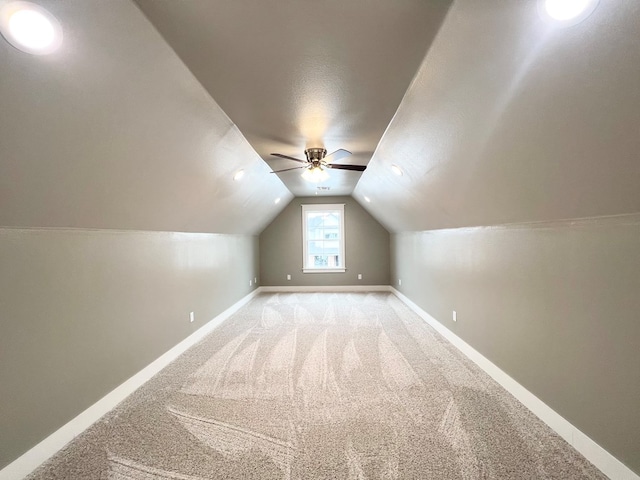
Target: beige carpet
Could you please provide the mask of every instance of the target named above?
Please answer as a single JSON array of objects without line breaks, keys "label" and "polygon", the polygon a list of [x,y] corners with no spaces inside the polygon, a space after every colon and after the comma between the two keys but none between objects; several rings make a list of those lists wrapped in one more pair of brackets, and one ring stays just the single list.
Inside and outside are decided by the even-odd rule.
[{"label": "beige carpet", "polygon": [[259,295],[202,342],[187,352],[37,471],[29,479],[109,479],[113,480],[200,479],[349,479],[579,479],[606,478],[572,448],[428,326],[393,295],[386,293],[301,293]]}]

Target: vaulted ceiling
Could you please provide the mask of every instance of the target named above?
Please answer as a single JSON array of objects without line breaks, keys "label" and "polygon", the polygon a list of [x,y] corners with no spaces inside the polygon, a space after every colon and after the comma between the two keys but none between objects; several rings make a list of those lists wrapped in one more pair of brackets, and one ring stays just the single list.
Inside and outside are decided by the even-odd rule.
[{"label": "vaulted ceiling", "polygon": [[[408,0],[298,1],[122,0],[37,0],[60,20],[65,36],[61,48],[50,56],[29,56],[0,39],[0,225],[24,227],[72,227],[258,234],[295,195],[352,195],[392,232],[623,214],[640,211],[640,35],[640,2],[600,1],[595,11],[580,24],[561,29],[539,16],[540,0]],[[367,165],[366,172],[333,171],[324,191],[300,179],[300,169],[276,175],[269,172],[298,165],[269,155],[276,152],[303,159],[305,147],[352,150],[354,155],[340,162]],[[246,174],[239,182],[232,178],[240,169]],[[404,175],[394,175],[392,165],[400,167]]]},{"label": "vaulted ceiling", "polygon": [[[252,148],[234,124],[131,0],[39,0],[60,21],[65,36],[61,48],[48,56],[36,56],[23,53],[0,39],[0,225],[19,227],[57,227],[253,234],[259,233],[293,197]],[[238,182],[233,178],[240,169],[246,175]]]},{"label": "vaulted ceiling", "polygon": [[[269,155],[275,152],[303,159],[305,148],[324,147],[330,153],[338,149],[346,149],[354,155],[338,163],[367,164],[444,19],[451,0],[404,0],[397,2],[382,0],[323,1],[311,0],[267,2],[260,0],[240,0],[222,3],[205,0],[135,0],[141,9],[199,81],[238,127],[250,144],[274,171],[300,166],[294,162]],[[301,169],[278,174],[294,195],[350,195],[360,177],[360,173],[333,170],[318,192],[317,186],[301,178]]]},{"label": "vaulted ceiling", "polygon": [[[545,221],[635,213],[640,209],[640,1],[600,0],[592,14],[581,22],[567,27],[546,21],[539,13],[542,0],[457,0],[452,6],[443,25],[353,194],[391,231],[421,230]],[[398,177],[390,172],[393,164],[402,167],[404,174]]]}]

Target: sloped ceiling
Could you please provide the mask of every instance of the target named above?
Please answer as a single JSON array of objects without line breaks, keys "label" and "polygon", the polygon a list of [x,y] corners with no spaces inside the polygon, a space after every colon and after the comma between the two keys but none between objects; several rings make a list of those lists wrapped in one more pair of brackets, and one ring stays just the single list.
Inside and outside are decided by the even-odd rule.
[{"label": "sloped ceiling", "polygon": [[[295,162],[270,156],[274,151],[304,160],[304,148],[324,147],[330,152],[342,148],[353,152],[353,156],[338,163],[366,165],[390,121],[450,6],[451,0],[350,0],[346,1],[308,0],[283,1],[239,0],[231,2],[213,2],[209,0],[136,0],[138,5],[211,95],[236,124],[259,155],[275,170],[299,167]],[[336,170],[329,171],[331,178],[321,186],[331,189],[318,192],[315,185],[301,179],[302,169],[277,174],[297,197],[316,194],[351,195],[361,173]]]},{"label": "sloped ceiling", "polygon": [[[268,168],[232,122],[133,3],[128,0],[41,0],[37,1],[55,15],[63,26],[65,39],[60,50],[48,56],[34,56],[22,53],[0,38],[0,225],[19,227],[66,227],[258,234],[293,197],[284,185]],[[233,181],[233,174],[241,168],[246,172],[242,181]]]},{"label": "sloped ceiling", "polygon": [[[537,1],[457,0],[450,10],[446,20],[353,194],[382,223],[394,231],[421,230],[624,214],[640,211],[640,8],[640,2],[601,0],[595,11],[582,23],[563,29],[546,24],[537,13]],[[394,176],[389,168],[395,163],[403,169],[404,176]]]},{"label": "sloped ceiling", "polygon": [[[362,176],[349,172],[333,180],[330,196],[354,191],[355,198],[392,232],[624,214],[640,211],[640,36],[640,2],[604,0],[586,21],[568,28],[555,28],[539,18],[536,1],[468,0],[440,1],[273,2],[243,1],[222,3],[202,0],[38,0],[61,21],[66,36],[60,51],[45,57],[28,56],[0,40],[0,225],[23,227],[75,227],[258,234],[303,187],[296,172],[278,177],[268,171],[292,165],[283,160],[272,162],[268,154],[274,151],[302,158],[304,147],[346,148],[353,151],[352,163],[370,163]],[[401,178],[390,173],[392,163],[405,170]],[[231,179],[238,168],[247,173],[240,183]]]}]

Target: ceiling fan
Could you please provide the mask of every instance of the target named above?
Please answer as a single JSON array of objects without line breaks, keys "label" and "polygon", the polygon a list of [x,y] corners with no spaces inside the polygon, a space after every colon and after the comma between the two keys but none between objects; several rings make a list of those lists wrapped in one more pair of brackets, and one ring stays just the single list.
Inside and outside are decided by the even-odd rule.
[{"label": "ceiling fan", "polygon": [[329,155],[327,155],[327,150],[323,148],[309,148],[305,150],[306,160],[302,160],[289,156],[277,153],[272,153],[271,155],[305,164],[304,166],[294,167],[270,172],[277,173],[299,169],[306,169],[302,176],[307,180],[314,182],[324,181],[328,178],[328,174],[325,169],[337,169],[363,172],[366,168],[366,165],[355,165],[335,164],[333,162],[351,155],[349,151],[342,149],[337,150]]}]

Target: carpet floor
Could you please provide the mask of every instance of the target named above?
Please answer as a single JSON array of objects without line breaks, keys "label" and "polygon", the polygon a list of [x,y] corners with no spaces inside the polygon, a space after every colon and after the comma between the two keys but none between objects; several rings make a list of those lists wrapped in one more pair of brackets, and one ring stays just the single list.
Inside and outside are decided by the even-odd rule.
[{"label": "carpet floor", "polygon": [[185,353],[27,478],[31,479],[188,480],[215,479],[344,480],[405,479],[601,479],[605,476],[394,296],[388,293],[282,293],[258,295],[205,339]]}]

